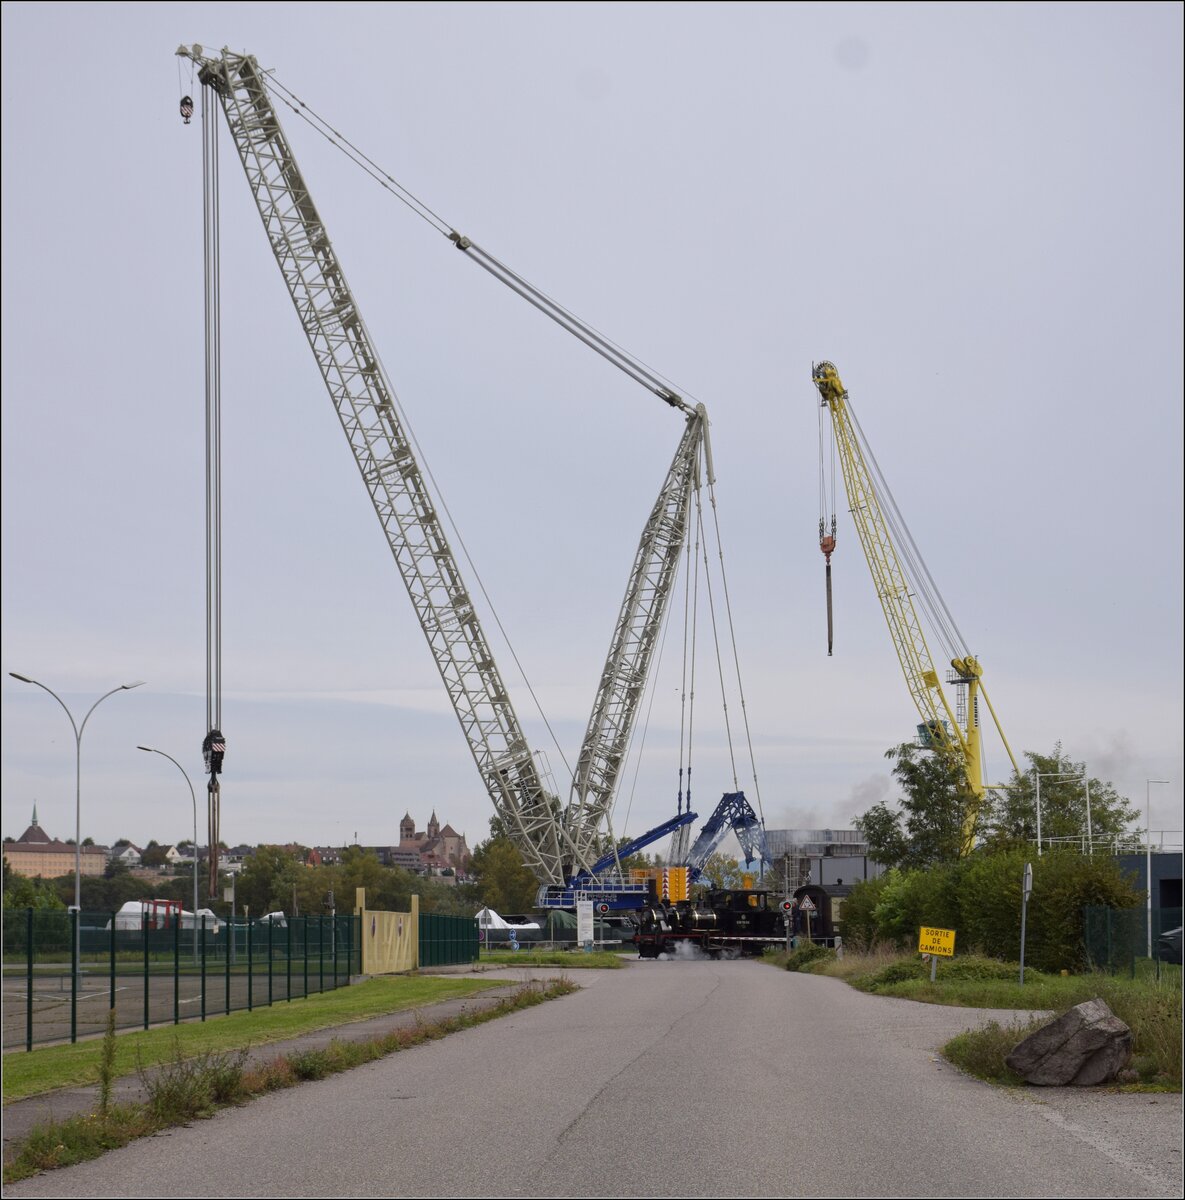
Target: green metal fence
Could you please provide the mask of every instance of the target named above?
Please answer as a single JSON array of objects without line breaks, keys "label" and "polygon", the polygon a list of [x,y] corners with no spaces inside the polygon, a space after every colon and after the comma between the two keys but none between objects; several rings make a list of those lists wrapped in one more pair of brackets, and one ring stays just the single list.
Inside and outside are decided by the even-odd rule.
[{"label": "green metal fence", "polygon": [[[104,1031],[109,1010],[115,1008],[117,1027],[124,1028],[190,1020],[262,1006],[344,986],[361,971],[359,918],[349,915],[287,918],[285,922],[256,921],[233,924],[208,918],[182,922],[174,911],[137,915],[31,909],[3,910],[3,1048],[76,1039]],[[78,971],[73,970],[75,938],[78,946]]]},{"label": "green metal fence", "polygon": [[[1137,960],[1148,958],[1148,911],[1144,908],[1118,910],[1104,907],[1085,907],[1084,931],[1088,960],[1094,968],[1112,973],[1126,972],[1135,976]],[[1165,955],[1159,944],[1162,933],[1182,926],[1182,908],[1160,908],[1151,910],[1151,936],[1152,958],[1159,961]]]},{"label": "green metal fence", "polygon": [[477,922],[472,918],[452,916],[434,913],[421,913],[419,917],[419,963],[421,967],[472,963],[478,959],[480,951]]}]

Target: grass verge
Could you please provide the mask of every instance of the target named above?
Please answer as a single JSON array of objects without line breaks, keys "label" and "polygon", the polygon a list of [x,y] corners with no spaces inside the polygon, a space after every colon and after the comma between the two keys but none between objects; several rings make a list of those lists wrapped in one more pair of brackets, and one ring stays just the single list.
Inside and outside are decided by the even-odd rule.
[{"label": "grass verge", "polygon": [[[623,966],[622,955],[616,951],[595,951],[586,953],[559,950],[555,951],[494,951],[482,953],[478,966],[559,966],[566,969],[619,968]],[[630,952],[636,955],[636,951],[631,947]]]},{"label": "grass verge", "polygon": [[[376,978],[332,991],[248,1012],[242,1011],[200,1022],[125,1033],[116,1038],[113,1056],[108,1068],[114,1077],[133,1073],[138,1067],[170,1062],[179,1046],[184,1057],[235,1050],[246,1044],[258,1046],[335,1025],[357,1021],[467,995],[500,985],[496,980],[474,980],[448,976],[401,976]],[[4,1055],[3,1096],[4,1103],[69,1086],[84,1086],[100,1081],[103,1061],[103,1040],[38,1048],[30,1052],[10,1051]]]},{"label": "grass verge", "polygon": [[487,1010],[424,1023],[357,1042],[334,1039],[328,1047],[279,1056],[250,1071],[244,1067],[245,1052],[219,1054],[208,1051],[197,1059],[186,1058],[178,1047],[172,1063],[152,1076],[143,1076],[149,1099],[144,1104],[120,1105],[36,1127],[4,1164],[3,1178],[6,1185],[42,1171],[76,1164],[161,1130],[207,1116],[220,1109],[306,1080],[319,1079],[578,990],[571,981],[560,977],[540,984],[528,984]]},{"label": "grass verge", "polygon": [[[1182,1086],[1182,995],[1180,970],[1163,972],[1160,980],[1148,972],[1133,978],[1096,973],[1053,977],[1027,968],[1025,985],[1019,983],[1019,965],[967,954],[939,962],[935,983],[929,981],[929,967],[917,956],[882,950],[869,954],[845,953],[844,959],[822,958],[788,967],[840,978],[862,991],[928,1003],[1008,1010],[1044,1010],[1059,1016],[1081,1002],[1099,997],[1132,1029],[1134,1046],[1131,1069],[1138,1081],[1123,1086],[1143,1091],[1180,1091]],[[1004,1065],[1004,1058],[1028,1034],[1046,1022],[1048,1018],[1030,1022],[994,1022],[958,1036],[942,1049],[953,1064],[980,1078],[998,1083],[1018,1084],[1022,1081]],[[785,956],[770,955],[770,961],[786,968]]]}]

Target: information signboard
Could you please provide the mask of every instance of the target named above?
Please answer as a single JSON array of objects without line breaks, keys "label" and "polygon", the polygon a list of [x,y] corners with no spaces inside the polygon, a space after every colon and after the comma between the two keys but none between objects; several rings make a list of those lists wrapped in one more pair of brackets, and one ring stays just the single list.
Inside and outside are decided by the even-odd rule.
[{"label": "information signboard", "polygon": [[577,926],[577,943],[586,948],[591,948],[594,940],[594,917],[592,900],[577,900],[576,904]]},{"label": "information signboard", "polygon": [[920,932],[918,949],[920,953],[948,957],[954,956],[954,951],[956,931],[930,927],[921,927]]}]

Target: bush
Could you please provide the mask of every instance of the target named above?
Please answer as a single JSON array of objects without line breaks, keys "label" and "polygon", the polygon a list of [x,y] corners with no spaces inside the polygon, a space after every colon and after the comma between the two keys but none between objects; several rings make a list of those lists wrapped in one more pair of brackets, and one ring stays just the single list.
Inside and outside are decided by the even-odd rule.
[{"label": "bush", "polygon": [[825,960],[835,960],[835,951],[823,945],[808,941],[784,955],[784,966],[787,971],[799,971],[808,970],[811,964]]},{"label": "bush", "polygon": [[919,927],[957,928],[959,905],[959,878],[962,864],[952,864],[945,867],[922,870],[889,872],[873,914],[877,927],[877,938],[905,948],[916,947]]},{"label": "bush", "polygon": [[151,1117],[162,1124],[176,1124],[211,1114],[218,1105],[239,1100],[244,1092],[244,1067],[248,1053],[246,1048],[234,1053],[220,1054],[208,1052],[190,1059],[183,1059],[178,1042],[174,1061],[151,1074],[141,1067],[138,1072],[148,1097],[146,1108]]},{"label": "bush", "polygon": [[883,875],[876,878],[858,882],[842,903],[842,928],[845,947],[859,953],[869,953],[880,939],[875,913],[883,892],[890,882],[890,875]]},{"label": "bush", "polygon": [[879,987],[905,982],[911,980],[921,980],[927,976],[929,968],[920,958],[904,959],[888,964],[861,982],[868,991],[876,991]]},{"label": "bush", "polygon": [[1088,856],[1060,849],[1036,858],[1023,849],[992,853],[981,851],[964,861],[913,871],[891,871],[877,880],[858,885],[843,904],[843,935],[852,949],[867,950],[880,941],[911,950],[916,947],[919,927],[931,926],[956,930],[958,952],[977,952],[990,959],[1019,962],[1021,886],[1026,861],[1033,865],[1033,889],[1027,913],[1026,966],[1048,973],[1084,971],[1089,965],[1084,933],[1084,908],[1097,905],[1126,910],[1138,905],[1140,898],[1108,855]]}]

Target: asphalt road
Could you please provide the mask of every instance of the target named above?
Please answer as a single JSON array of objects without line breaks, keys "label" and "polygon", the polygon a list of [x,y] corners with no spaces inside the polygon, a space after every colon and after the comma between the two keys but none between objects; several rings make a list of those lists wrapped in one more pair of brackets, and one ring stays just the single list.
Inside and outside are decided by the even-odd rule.
[{"label": "asphalt road", "polygon": [[182,1195],[285,1196],[988,1196],[1181,1196],[1181,1097],[1084,1093],[1068,1089],[1005,1092],[967,1078],[943,1063],[935,1051],[949,1036],[996,1014],[863,995],[832,979],[777,972],[760,962],[662,961],[634,964],[622,971],[572,972],[582,991],[348,1073],[279,1093],[172,1133],[144,1140],[95,1161],[5,1188],[4,1195],[81,1197]]}]

